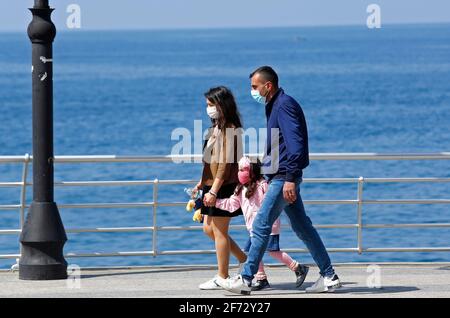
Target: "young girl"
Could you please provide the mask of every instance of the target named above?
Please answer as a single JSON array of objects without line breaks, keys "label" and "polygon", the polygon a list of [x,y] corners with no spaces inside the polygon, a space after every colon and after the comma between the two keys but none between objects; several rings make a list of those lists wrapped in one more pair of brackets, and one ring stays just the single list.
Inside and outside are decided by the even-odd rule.
[{"label": "young girl", "polygon": [[[251,238],[252,234],[252,224],[261,205],[268,186],[267,181],[261,176],[261,167],[260,162],[252,163],[248,157],[243,157],[239,162],[239,171],[238,173],[239,183],[231,197],[224,199],[217,199],[216,203],[216,207],[226,211],[233,212],[241,208],[245,219],[245,223]],[[296,274],[296,286],[300,287],[304,281],[309,268],[292,259],[287,253],[280,251],[279,243],[280,227],[280,221],[278,218],[273,225],[267,249],[269,255],[283,263]],[[270,287],[264,268],[263,262],[261,261],[256,277],[257,283],[252,286],[252,290],[259,290]],[[251,239],[249,238],[245,248],[245,252],[250,251]]]}]

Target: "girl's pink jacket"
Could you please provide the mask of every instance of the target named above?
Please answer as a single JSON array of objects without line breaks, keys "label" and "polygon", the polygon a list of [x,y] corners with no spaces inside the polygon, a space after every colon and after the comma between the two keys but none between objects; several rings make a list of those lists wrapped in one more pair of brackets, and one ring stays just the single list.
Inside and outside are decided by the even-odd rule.
[{"label": "girl's pink jacket", "polygon": [[[261,179],[257,184],[255,192],[251,198],[246,198],[245,194],[247,190],[245,186],[239,195],[233,194],[230,198],[224,199],[216,199],[216,207],[220,209],[232,212],[236,211],[240,207],[242,210],[244,217],[246,226],[251,236],[252,236],[252,225],[258,211],[261,206],[263,200],[268,187],[267,180]],[[279,217],[273,225],[271,235],[278,235],[280,232],[280,222]]]}]

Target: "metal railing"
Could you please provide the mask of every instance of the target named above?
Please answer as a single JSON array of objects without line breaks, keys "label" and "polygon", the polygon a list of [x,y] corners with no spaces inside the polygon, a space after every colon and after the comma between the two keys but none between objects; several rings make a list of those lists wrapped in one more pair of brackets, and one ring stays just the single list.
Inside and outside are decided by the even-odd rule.
[{"label": "metal railing", "polygon": [[[393,248],[379,247],[363,247],[362,234],[364,229],[399,228],[450,228],[450,223],[416,223],[394,224],[371,224],[363,223],[363,206],[377,204],[450,204],[450,199],[385,199],[367,200],[363,199],[364,185],[371,183],[445,183],[450,182],[450,178],[360,178],[305,178],[303,183],[344,183],[357,184],[357,194],[356,199],[340,200],[304,200],[305,205],[356,205],[356,224],[318,224],[314,226],[319,229],[357,229],[357,246],[353,248],[328,248],[328,252],[356,252],[360,254],[367,252],[450,252],[450,246],[442,247],[397,247]],[[123,256],[147,256],[193,254],[213,254],[216,250],[157,250],[158,233],[162,231],[180,231],[201,230],[203,226],[158,226],[157,221],[158,207],[172,207],[185,206],[186,202],[158,202],[159,185],[196,184],[194,180],[156,180],[114,181],[71,181],[55,182],[55,187],[104,186],[132,186],[153,185],[153,202],[96,203],[58,204],[59,209],[74,208],[78,209],[97,208],[142,208],[151,209],[153,226],[141,227],[83,228],[70,228],[65,231],[69,233],[138,232],[152,232],[152,250],[146,251],[124,251],[105,253],[67,253],[64,257],[100,257]],[[30,208],[26,201],[26,190],[33,184],[27,181],[29,165],[32,160],[31,156],[27,154],[23,156],[0,156],[0,164],[11,163],[23,164],[21,181],[15,182],[0,182],[0,187],[21,187],[19,204],[7,205],[0,205],[0,210],[19,210],[20,229],[6,229],[0,230],[0,235],[19,235],[23,227],[25,216],[25,209]],[[366,153],[342,153],[310,154],[310,160],[450,160],[450,152],[425,154],[388,154]],[[55,163],[91,163],[120,162],[124,163],[141,162],[172,162],[176,160],[201,160],[201,155],[179,156],[116,156],[55,156]],[[10,254],[0,255],[0,259],[18,259],[20,255],[20,250],[18,254]],[[307,252],[307,249],[283,249],[287,252]],[[245,225],[232,225],[231,229],[245,229]],[[250,157],[260,157],[256,153]],[[13,268],[18,268],[16,263]]]}]

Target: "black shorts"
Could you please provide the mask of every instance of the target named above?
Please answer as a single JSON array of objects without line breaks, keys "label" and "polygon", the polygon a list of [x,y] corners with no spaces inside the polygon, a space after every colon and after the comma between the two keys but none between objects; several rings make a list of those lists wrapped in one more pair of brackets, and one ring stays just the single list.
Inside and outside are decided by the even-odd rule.
[{"label": "black shorts", "polygon": [[[238,216],[243,214],[241,208],[232,213],[228,211],[224,210],[214,207],[207,207],[202,204],[201,210],[201,214],[210,216],[233,217]],[[217,194],[217,198],[220,199],[228,198],[233,194],[237,184],[235,183],[230,184],[222,185],[220,189]],[[203,190],[202,201],[204,196],[212,187],[204,185],[202,189]]]}]

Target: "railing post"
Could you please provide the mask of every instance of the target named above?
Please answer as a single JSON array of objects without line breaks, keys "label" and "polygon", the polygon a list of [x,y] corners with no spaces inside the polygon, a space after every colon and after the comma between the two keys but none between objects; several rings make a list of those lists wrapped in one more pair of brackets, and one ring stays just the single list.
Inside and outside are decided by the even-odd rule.
[{"label": "railing post", "polygon": [[357,212],[357,221],[358,225],[357,234],[357,242],[358,254],[362,254],[363,250],[362,243],[362,229],[363,231],[362,224],[362,215],[363,197],[363,193],[364,177],[360,176],[358,180],[358,190],[357,199],[358,203]]},{"label": "railing post", "polygon": [[20,229],[22,229],[24,225],[25,219],[26,198],[27,180],[28,172],[28,168],[30,160],[30,155],[27,153],[25,156],[25,160],[23,168],[22,177],[21,196],[20,205],[21,203],[20,214]]},{"label": "railing post", "polygon": [[158,189],[159,181],[157,178],[154,180],[153,189],[153,234],[152,243],[153,257],[157,256],[157,209],[158,201]]},{"label": "railing post", "polygon": [[[28,172],[28,166],[30,159],[30,155],[27,153],[24,158],[24,164],[23,166],[21,183],[22,183],[21,187],[20,206],[20,216],[19,214],[20,222],[19,220],[20,227],[21,232],[22,230],[24,225],[25,219],[26,197],[27,178]],[[13,271],[19,270],[19,260],[21,259],[16,259],[16,264],[14,264],[11,268],[12,272]],[[19,241],[19,253],[21,256],[22,252],[22,246]]]}]

